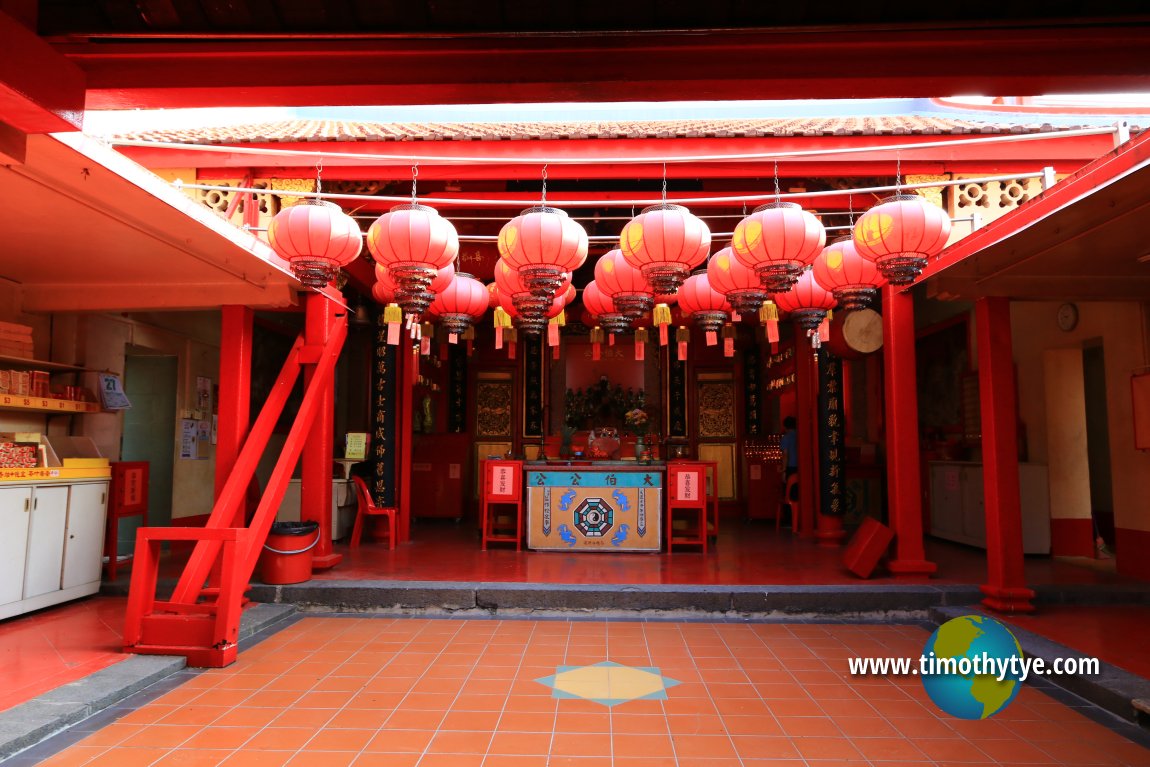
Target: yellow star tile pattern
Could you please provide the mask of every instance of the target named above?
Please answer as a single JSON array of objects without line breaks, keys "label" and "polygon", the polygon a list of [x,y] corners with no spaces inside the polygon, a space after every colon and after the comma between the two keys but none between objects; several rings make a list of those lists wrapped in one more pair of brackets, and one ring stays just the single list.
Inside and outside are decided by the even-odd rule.
[{"label": "yellow star tile pattern", "polygon": [[632,667],[609,661],[583,666],[557,666],[555,674],[535,680],[552,688],[554,698],[582,698],[610,707],[633,700],[667,700],[666,690],[680,683],[676,680],[663,676],[658,667]]}]

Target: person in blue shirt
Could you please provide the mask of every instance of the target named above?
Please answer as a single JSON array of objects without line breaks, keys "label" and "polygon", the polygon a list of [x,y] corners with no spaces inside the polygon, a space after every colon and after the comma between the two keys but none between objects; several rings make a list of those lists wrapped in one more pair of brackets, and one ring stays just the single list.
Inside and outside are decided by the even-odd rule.
[{"label": "person in blue shirt", "polygon": [[781,467],[784,474],[784,480],[798,472],[798,457],[796,423],[794,416],[788,416],[783,420],[784,432],[780,439],[780,448],[783,453]]}]

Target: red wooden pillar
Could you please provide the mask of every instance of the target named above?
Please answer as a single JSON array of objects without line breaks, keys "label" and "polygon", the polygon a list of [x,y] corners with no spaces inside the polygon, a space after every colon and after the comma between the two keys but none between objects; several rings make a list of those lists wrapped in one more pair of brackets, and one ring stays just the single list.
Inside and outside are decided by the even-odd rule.
[{"label": "red wooden pillar", "polygon": [[817,414],[817,391],[818,377],[816,360],[803,331],[796,327],[795,353],[796,425],[798,452],[799,501],[800,518],[799,523],[800,537],[809,539],[815,536],[816,508],[818,504],[818,435],[816,422]]},{"label": "red wooden pillar", "polygon": [[1025,584],[1021,521],[1018,449],[1016,390],[1012,346],[1009,299],[995,297],[979,299],[975,306],[980,392],[985,513],[987,542],[988,582],[980,587],[985,596],[981,603],[992,609],[1007,612],[1030,612],[1035,609],[1031,601],[1036,594]]},{"label": "red wooden pillar", "polygon": [[926,560],[923,539],[921,475],[921,458],[919,442],[913,301],[910,292],[888,284],[882,288],[883,304],[886,457],[888,476],[887,488],[890,522],[896,536],[896,554],[888,565],[893,574],[903,576],[920,576],[935,573],[937,565]]},{"label": "red wooden pillar", "polygon": [[[329,569],[342,562],[342,555],[332,552],[332,510],[331,506],[334,448],[334,378],[323,392],[317,407],[317,413],[301,455],[301,473],[300,518],[319,523],[319,542],[313,550],[313,568],[317,570]],[[312,292],[306,298],[304,376],[305,388],[310,382],[324,345],[339,323],[346,323],[346,314],[333,302],[321,294]]]},{"label": "red wooden pillar", "polygon": [[[218,500],[224,485],[233,469],[250,427],[250,389],[253,340],[253,310],[247,307],[231,305],[222,307],[221,338],[216,455],[215,460],[214,498]],[[232,527],[244,527],[245,504],[239,504]]]}]

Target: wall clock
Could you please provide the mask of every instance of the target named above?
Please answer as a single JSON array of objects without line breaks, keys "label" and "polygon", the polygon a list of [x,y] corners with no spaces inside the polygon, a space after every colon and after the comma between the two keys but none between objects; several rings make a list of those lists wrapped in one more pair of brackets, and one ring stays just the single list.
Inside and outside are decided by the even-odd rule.
[{"label": "wall clock", "polygon": [[1075,304],[1071,303],[1064,303],[1059,307],[1056,317],[1057,324],[1060,329],[1067,332],[1072,330],[1076,327],[1078,320],[1078,310]]}]

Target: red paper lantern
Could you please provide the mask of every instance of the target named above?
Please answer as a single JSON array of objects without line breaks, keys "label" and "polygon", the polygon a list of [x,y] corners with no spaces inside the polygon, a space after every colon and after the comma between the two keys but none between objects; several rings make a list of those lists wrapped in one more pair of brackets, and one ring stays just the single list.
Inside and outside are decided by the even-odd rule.
[{"label": "red paper lantern", "polygon": [[733,254],[744,264],[755,270],[767,292],[780,292],[788,290],[795,282],[805,267],[811,264],[825,245],[826,234],[823,226],[816,217],[792,202],[774,202],[759,207],[737,224],[732,241]]},{"label": "red paper lantern", "polygon": [[295,206],[285,208],[273,218],[268,231],[269,244],[277,254],[289,262],[293,274],[306,286],[319,288],[329,283],[340,269],[354,261],[362,250],[363,236],[357,221],[342,212],[339,206],[327,201],[308,199]]},{"label": "red paper lantern", "polygon": [[488,308],[493,309],[500,305],[498,287],[496,283],[492,282],[485,286],[489,294]]},{"label": "red paper lantern", "polygon": [[382,281],[377,279],[372,286],[372,296],[375,301],[383,306],[394,302],[395,298],[393,288],[386,284]]},{"label": "red paper lantern", "polygon": [[454,265],[450,263],[434,272],[431,282],[427,288],[407,287],[399,283],[392,270],[376,264],[375,269],[377,280],[388,288],[394,296],[393,300],[401,306],[405,312],[419,318],[428,308],[437,294],[448,287],[455,275]]},{"label": "red paper lantern", "polygon": [[691,269],[703,263],[710,249],[711,234],[705,223],[682,206],[664,203],[646,208],[624,226],[620,236],[620,248],[626,261],[641,272],[656,293],[674,293],[687,277]]},{"label": "red paper lantern", "polygon": [[727,319],[731,311],[731,306],[725,296],[712,288],[706,271],[700,270],[691,275],[683,284],[679,290],[679,307],[684,314],[694,320],[697,326],[707,332],[707,339],[709,346],[715,341],[714,336]]},{"label": "red paper lantern", "polygon": [[459,250],[458,235],[453,225],[428,206],[413,204],[397,205],[374,221],[367,232],[367,241],[370,252],[378,264],[387,268],[397,287],[397,297],[403,306],[403,293],[418,296],[429,291],[437,271],[452,263]]},{"label": "red paper lantern", "polygon": [[546,206],[537,206],[525,210],[502,227],[497,242],[502,260],[510,267],[518,271],[522,282],[531,293],[550,299],[560,289],[564,274],[572,272],[583,264],[587,256],[588,240],[586,232],[579,223],[569,218],[566,212]]},{"label": "red paper lantern", "polygon": [[943,210],[916,194],[899,194],[885,199],[862,215],[855,226],[853,239],[860,256],[875,261],[878,270],[893,284],[907,284],[913,282],[931,257],[937,255],[946,245],[950,234],[951,224],[949,217]]},{"label": "red paper lantern", "polygon": [[582,300],[585,307],[596,319],[597,323],[610,333],[616,334],[621,333],[630,328],[631,320],[617,310],[612,299],[604,294],[596,282],[592,281],[583,289]]},{"label": "red paper lantern", "polygon": [[429,309],[432,315],[439,318],[442,325],[452,334],[462,333],[487,310],[490,297],[486,287],[471,275],[464,273],[456,273],[448,286],[437,294]]},{"label": "red paper lantern", "polygon": [[732,248],[728,247],[717,251],[708,262],[707,273],[709,284],[715,290],[724,295],[735,311],[741,313],[757,312],[759,308],[766,299],[768,294],[762,286],[758,274],[735,257]]},{"label": "red paper lantern", "polygon": [[832,293],[815,282],[812,271],[806,270],[799,278],[790,291],[775,294],[774,301],[780,310],[788,313],[805,329],[812,332],[820,326],[827,317],[828,312],[835,307],[836,301]]},{"label": "red paper lantern", "polygon": [[887,281],[878,270],[874,262],[860,256],[850,236],[838,238],[825,248],[816,259],[812,268],[813,277],[820,286],[831,291],[841,308],[848,311],[864,308],[873,300],[878,291]]},{"label": "red paper lantern", "polygon": [[594,279],[603,293],[611,298],[617,310],[632,320],[638,319],[651,310],[655,302],[653,290],[641,271],[629,264],[619,249],[614,249],[601,256],[596,263]]},{"label": "red paper lantern", "polygon": [[[550,307],[553,296],[539,295],[531,291],[523,281],[521,273],[514,269],[501,259],[495,266],[495,283],[499,288],[501,294],[514,304],[519,314],[525,318],[541,318]],[[570,285],[570,273],[562,273],[557,292],[565,291]]]}]

